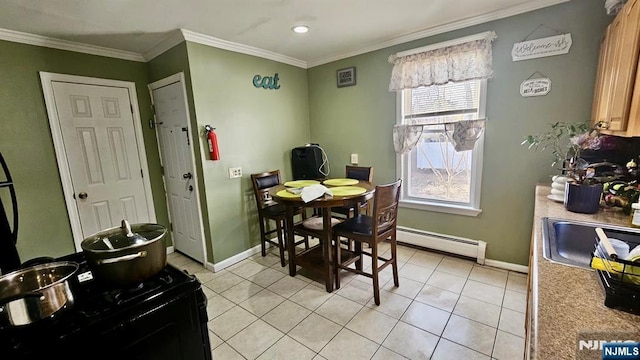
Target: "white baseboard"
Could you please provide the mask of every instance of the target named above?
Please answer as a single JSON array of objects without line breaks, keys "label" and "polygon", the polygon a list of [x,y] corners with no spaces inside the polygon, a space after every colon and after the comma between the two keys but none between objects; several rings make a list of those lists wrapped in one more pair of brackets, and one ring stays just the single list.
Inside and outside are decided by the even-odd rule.
[{"label": "white baseboard", "polygon": [[488,259],[485,260],[485,265],[503,269],[522,273],[524,274],[528,274],[528,266],[517,264],[510,263],[496,260]]},{"label": "white baseboard", "polygon": [[[223,260],[217,263],[212,263],[208,262],[205,266],[207,269],[214,271],[212,272],[217,272],[222,270],[235,264],[252,256],[257,253],[261,253],[261,244],[258,245],[245,251],[231,257]],[[266,247],[269,248],[269,246]]]},{"label": "white baseboard", "polygon": [[[229,267],[256,254],[261,252],[261,245],[257,245],[252,248],[217,263],[213,263],[207,262],[205,267],[213,272],[217,272]],[[484,259],[484,265],[521,273],[526,274],[528,273],[528,266],[490,259]],[[175,251],[173,246],[167,247],[167,254]],[[411,244],[415,246],[421,247],[428,251],[429,249],[423,246]],[[271,245],[272,244],[267,244],[267,250]]]},{"label": "white baseboard", "polygon": [[477,263],[481,265],[485,265],[526,274],[529,271],[527,266],[489,259],[485,258],[487,243],[483,241],[453,236],[398,226],[397,241],[429,250],[430,249],[461,256],[475,258]]},{"label": "white baseboard", "polygon": [[478,240],[471,239],[426,231],[405,227],[397,226],[397,242],[405,243],[420,247],[426,248],[467,257],[474,258],[478,264],[485,264],[486,242]]}]

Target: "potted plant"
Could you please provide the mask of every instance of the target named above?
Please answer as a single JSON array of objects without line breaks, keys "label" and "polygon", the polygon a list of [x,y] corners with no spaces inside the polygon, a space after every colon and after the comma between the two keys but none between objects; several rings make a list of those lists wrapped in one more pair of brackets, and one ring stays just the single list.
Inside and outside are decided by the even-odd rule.
[{"label": "potted plant", "polygon": [[600,135],[597,129],[591,128],[587,122],[577,123],[555,122],[547,132],[535,135],[528,135],[522,143],[522,145],[528,144],[529,148],[539,151],[543,151],[550,148],[554,156],[552,166],[561,165],[562,173],[569,178],[565,185],[564,206],[568,211],[583,213],[594,213],[598,211],[603,191],[603,185],[595,175],[595,169],[598,164],[590,164],[581,157],[581,151],[588,149],[597,151],[600,147]]}]

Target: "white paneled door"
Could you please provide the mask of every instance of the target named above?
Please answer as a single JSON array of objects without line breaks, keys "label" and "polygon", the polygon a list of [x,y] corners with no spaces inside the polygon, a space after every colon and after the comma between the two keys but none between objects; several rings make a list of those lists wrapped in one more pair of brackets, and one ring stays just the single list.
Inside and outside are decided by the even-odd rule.
[{"label": "white paneled door", "polygon": [[156,116],[156,124],[160,153],[164,171],[164,179],[168,202],[169,212],[173,229],[172,234],[176,250],[202,263],[205,261],[201,211],[197,186],[197,175],[194,170],[193,148],[190,135],[191,131],[182,76],[173,76],[150,85]]},{"label": "white paneled door", "polygon": [[149,222],[149,217],[142,178],[141,166],[139,161],[128,90],[124,88],[54,82],[53,88],[61,124],[62,133],[75,191],[75,196],[84,238],[98,231],[119,225],[124,218],[131,223]]},{"label": "white paneled door", "polygon": [[61,81],[50,81],[51,88],[55,102],[55,110],[63,143],[64,152],[73,189],[73,196],[81,227],[82,237],[85,238],[99,231],[120,225],[122,220],[126,219],[131,223],[146,223],[156,219],[149,207],[149,201],[143,177],[143,166],[140,158],[138,141],[134,125],[133,109],[130,97],[130,89],[126,87],[93,85]]}]

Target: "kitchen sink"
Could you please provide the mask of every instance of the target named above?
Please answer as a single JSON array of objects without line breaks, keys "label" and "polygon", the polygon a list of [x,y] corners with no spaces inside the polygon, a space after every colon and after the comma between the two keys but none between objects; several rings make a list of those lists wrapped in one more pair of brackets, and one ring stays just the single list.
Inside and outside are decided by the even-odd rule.
[{"label": "kitchen sink", "polygon": [[590,264],[591,258],[597,243],[597,235],[595,230],[598,226],[603,229],[607,237],[624,241],[628,243],[631,250],[640,243],[640,231],[632,228],[600,223],[544,217],[543,219],[543,257],[548,260],[565,265],[588,269],[591,269]]}]

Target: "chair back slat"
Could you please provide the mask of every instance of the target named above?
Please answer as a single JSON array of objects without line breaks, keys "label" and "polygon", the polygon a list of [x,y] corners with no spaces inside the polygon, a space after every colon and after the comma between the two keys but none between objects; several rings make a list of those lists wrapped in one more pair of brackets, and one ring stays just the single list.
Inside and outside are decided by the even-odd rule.
[{"label": "chair back slat", "polygon": [[374,195],[373,212],[373,220],[374,218],[372,233],[377,234],[383,233],[396,226],[397,220],[397,215],[400,191],[402,179],[398,179],[397,181],[389,184],[376,186],[376,190]]}]

